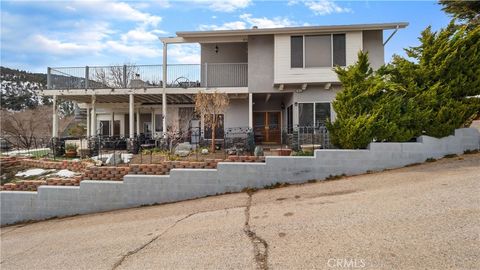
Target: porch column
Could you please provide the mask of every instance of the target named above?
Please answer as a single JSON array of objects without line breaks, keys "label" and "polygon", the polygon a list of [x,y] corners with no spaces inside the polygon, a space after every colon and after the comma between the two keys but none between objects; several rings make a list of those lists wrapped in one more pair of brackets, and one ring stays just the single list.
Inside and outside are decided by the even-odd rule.
[{"label": "porch column", "polygon": [[87,129],[86,133],[87,132],[86,136],[89,137],[91,136],[91,125],[90,121],[91,123],[90,118],[90,109],[91,108],[87,107],[87,116],[86,114],[87,120],[86,118],[87,122]]},{"label": "porch column", "polygon": [[138,137],[140,134],[140,112],[139,108],[137,108],[136,119],[136,133]]},{"label": "porch column", "polygon": [[134,96],[131,92],[131,94],[129,94],[129,138],[132,139],[134,138]]},{"label": "porch column", "polygon": [[253,94],[251,93],[249,93],[248,108],[248,124],[250,129],[253,129]]},{"label": "porch column", "polygon": [[52,136],[53,138],[57,138],[58,136],[58,124],[57,107],[57,97],[58,96],[54,95],[52,105],[53,105],[52,116]]},{"label": "porch column", "polygon": [[96,96],[94,95],[93,94],[92,99],[91,108],[92,106],[91,115],[91,136],[96,136],[97,134],[97,124],[96,117],[97,119],[96,110]]},{"label": "porch column", "polygon": [[166,134],[167,130],[167,102],[166,93],[167,73],[167,44],[165,41],[163,44],[163,63],[162,67],[163,71],[163,82],[162,87],[163,85],[162,100],[162,118],[163,133]]},{"label": "porch column", "polygon": [[112,109],[111,115],[110,128],[110,136],[113,136],[114,134],[113,130],[114,128],[114,116],[113,107]]}]

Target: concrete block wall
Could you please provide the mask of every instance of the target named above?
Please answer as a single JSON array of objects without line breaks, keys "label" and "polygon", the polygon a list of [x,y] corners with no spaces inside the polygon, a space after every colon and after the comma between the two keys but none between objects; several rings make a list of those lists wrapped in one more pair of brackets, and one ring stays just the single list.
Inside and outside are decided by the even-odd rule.
[{"label": "concrete block wall", "polygon": [[480,132],[475,129],[457,129],[454,135],[439,139],[426,136],[419,137],[417,142],[401,143],[371,143],[367,150],[316,150],[314,157],[267,157],[265,163],[245,162],[220,162],[216,169],[172,169],[169,175],[125,175],[123,181],[107,181],[83,180],[78,187],[60,186],[39,186],[37,192],[1,191],[0,196],[2,225],[29,220],[39,220],[48,218],[105,211],[159,203],[173,202],[229,192],[238,192],[247,187],[259,188],[279,182],[300,183],[313,179],[324,179],[330,176],[346,174],[351,175],[363,173],[370,171],[401,167],[410,164],[422,162],[429,158],[438,158],[452,154],[461,154],[466,150],[480,150]]}]

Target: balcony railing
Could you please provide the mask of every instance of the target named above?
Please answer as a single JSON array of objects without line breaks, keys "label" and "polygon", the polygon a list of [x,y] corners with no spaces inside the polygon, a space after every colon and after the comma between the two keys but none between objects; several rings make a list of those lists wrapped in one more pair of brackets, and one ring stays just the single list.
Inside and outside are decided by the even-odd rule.
[{"label": "balcony railing", "polygon": [[[121,88],[125,89],[144,88],[159,88],[163,87],[163,70],[162,65],[124,65],[122,66],[63,67],[48,68],[47,83],[49,89],[102,89]],[[202,65],[198,64],[173,64],[167,65],[166,88],[194,88],[203,87],[207,88],[218,87],[246,87],[248,83],[248,63],[206,63]]]}]

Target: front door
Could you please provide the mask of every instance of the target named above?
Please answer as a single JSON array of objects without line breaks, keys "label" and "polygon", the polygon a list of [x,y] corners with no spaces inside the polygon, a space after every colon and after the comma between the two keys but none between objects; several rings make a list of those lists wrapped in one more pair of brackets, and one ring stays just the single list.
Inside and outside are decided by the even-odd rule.
[{"label": "front door", "polygon": [[256,143],[267,144],[281,144],[281,112],[254,112],[254,132]]}]

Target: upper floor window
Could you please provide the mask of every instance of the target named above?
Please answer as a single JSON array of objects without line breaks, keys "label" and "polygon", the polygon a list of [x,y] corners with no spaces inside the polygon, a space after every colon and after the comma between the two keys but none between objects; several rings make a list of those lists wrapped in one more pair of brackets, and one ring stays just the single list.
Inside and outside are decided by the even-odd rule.
[{"label": "upper floor window", "polygon": [[346,66],[345,38],[345,34],[331,34],[329,35],[316,35],[294,36],[291,37],[291,67],[294,68],[329,67],[338,66]]}]

